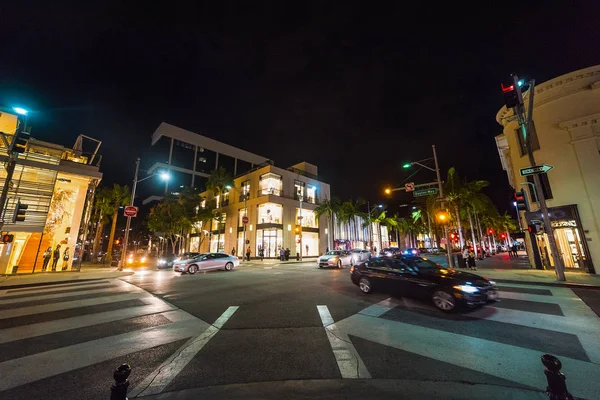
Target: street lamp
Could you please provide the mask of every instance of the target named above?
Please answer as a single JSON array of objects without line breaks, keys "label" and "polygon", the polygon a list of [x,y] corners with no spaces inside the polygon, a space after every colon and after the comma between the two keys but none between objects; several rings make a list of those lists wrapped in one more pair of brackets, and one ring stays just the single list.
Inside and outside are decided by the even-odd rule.
[{"label": "street lamp", "polygon": [[13,111],[20,115],[24,116],[28,115],[28,110],[21,107],[13,107]]},{"label": "street lamp", "polygon": [[[224,186],[227,190],[231,190],[232,189],[243,197],[244,201],[244,217],[247,217],[247,201],[249,194],[249,192],[245,193],[240,192],[235,186],[229,185]],[[242,260],[244,260],[244,257],[243,257],[246,244],[246,229],[247,223],[243,222],[243,233],[242,254]],[[239,243],[238,246],[238,251],[240,250],[239,247]],[[236,236],[236,240],[237,242],[237,238]]]},{"label": "street lamp", "polygon": [[370,250],[372,249],[373,235],[372,228],[371,215],[372,211],[373,211],[378,208],[383,208],[383,205],[379,204],[380,205],[377,205],[371,209],[370,204],[371,203],[367,202],[368,209],[369,229],[369,244]]},{"label": "street lamp", "polygon": [[[157,174],[152,174],[142,179],[138,179],[139,166],[140,162],[139,156],[136,160],[136,165],[133,182],[131,195],[130,206],[134,206],[134,202],[136,189],[138,183],[158,175],[162,180],[167,181],[170,179],[170,174],[166,171],[162,171]],[[126,228],[124,238],[121,258],[119,261],[119,269],[122,270],[124,260],[127,254],[127,248],[129,236],[131,221],[132,217],[128,216],[127,219]]]}]

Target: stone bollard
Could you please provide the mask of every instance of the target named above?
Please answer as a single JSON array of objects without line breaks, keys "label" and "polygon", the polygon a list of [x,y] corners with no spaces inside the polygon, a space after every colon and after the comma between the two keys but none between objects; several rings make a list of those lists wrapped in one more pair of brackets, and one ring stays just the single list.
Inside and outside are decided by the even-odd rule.
[{"label": "stone bollard", "polygon": [[111,388],[111,393],[110,400],[127,400],[127,394],[129,383],[128,378],[131,373],[131,367],[127,364],[122,364],[114,371],[113,376],[115,382]]},{"label": "stone bollard", "polygon": [[566,384],[566,376],[560,372],[562,365],[561,361],[553,355],[545,354],[541,358],[542,363],[547,368],[544,372],[546,376],[548,385],[546,391],[546,393],[551,400],[573,400],[573,396],[568,392]]}]

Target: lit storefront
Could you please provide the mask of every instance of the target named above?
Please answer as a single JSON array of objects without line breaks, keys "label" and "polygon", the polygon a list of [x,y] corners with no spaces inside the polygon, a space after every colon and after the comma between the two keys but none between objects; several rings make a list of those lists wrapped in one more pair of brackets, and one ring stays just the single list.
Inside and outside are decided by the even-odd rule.
[{"label": "lit storefront", "polygon": [[264,203],[258,205],[258,209],[256,230],[256,243],[255,254],[259,254],[260,249],[263,249],[265,257],[278,257],[279,253],[279,249],[283,246],[283,205],[274,203]]},{"label": "lit storefront", "polygon": [[[557,244],[559,253],[561,256],[565,267],[581,270],[588,272],[594,272],[594,267],[591,261],[588,245],[578,212],[577,205],[567,205],[565,206],[549,208],[549,214]],[[543,232],[531,235],[535,242],[537,254],[545,268],[551,269],[554,264],[550,253],[547,234]],[[541,212],[527,212],[525,215],[528,224],[540,224],[542,220]]]},{"label": "lit storefront", "polygon": [[226,213],[222,213],[220,218],[214,218],[212,221],[210,243],[210,252],[225,252],[225,229]]}]

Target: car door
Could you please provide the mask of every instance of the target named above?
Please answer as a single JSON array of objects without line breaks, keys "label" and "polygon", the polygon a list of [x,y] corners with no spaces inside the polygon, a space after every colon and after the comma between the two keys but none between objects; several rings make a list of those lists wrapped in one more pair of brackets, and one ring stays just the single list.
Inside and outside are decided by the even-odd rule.
[{"label": "car door", "polygon": [[213,261],[214,261],[212,266],[211,269],[219,269],[224,268],[225,264],[229,261],[228,258],[229,256],[226,254],[220,253],[217,253],[213,254]]},{"label": "car door", "polygon": [[411,273],[407,278],[407,289],[411,294],[412,297],[421,298],[428,298],[431,288],[437,284],[432,280],[430,275],[435,269],[435,264],[429,260],[419,257],[408,257],[403,260],[405,264],[407,264]]},{"label": "car door", "polygon": [[210,254],[206,254],[202,255],[195,259],[195,264],[198,265],[199,270],[206,270],[211,269],[214,264],[214,258],[212,253],[208,253]]},{"label": "car door", "polygon": [[389,291],[391,287],[389,283],[390,275],[390,268],[383,259],[379,258],[373,258],[366,264],[363,273],[370,280],[373,287],[378,290],[385,291]]},{"label": "car door", "polygon": [[412,297],[412,293],[409,281],[412,273],[408,265],[399,258],[386,259],[386,263],[389,268],[387,272],[388,278],[387,278],[390,291],[403,297]]}]

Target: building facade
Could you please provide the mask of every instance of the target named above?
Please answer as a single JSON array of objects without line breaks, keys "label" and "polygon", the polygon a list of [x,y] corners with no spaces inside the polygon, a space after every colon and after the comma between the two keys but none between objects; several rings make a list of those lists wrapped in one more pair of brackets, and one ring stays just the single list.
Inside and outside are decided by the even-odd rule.
[{"label": "building facade", "polygon": [[[327,247],[331,248],[327,216],[317,217],[314,210],[322,201],[330,198],[330,185],[318,180],[316,166],[303,162],[286,169],[279,168],[270,163],[266,163],[234,178],[234,185],[226,192],[216,196],[210,190],[201,194],[205,201],[215,200],[217,208],[217,215],[221,214],[220,221],[216,219],[200,229],[200,233],[192,234],[188,242],[189,251],[234,252],[240,256],[249,247],[254,258],[262,248],[265,258],[278,257],[280,248],[289,248],[293,257],[302,250],[302,256],[315,257],[320,255]],[[297,224],[302,226],[301,233],[297,231]]]},{"label": "building facade", "polygon": [[[9,190],[5,209],[2,215],[2,231],[14,236],[13,242],[0,244],[0,274],[43,272],[55,270],[60,271],[76,269],[85,243],[85,228],[89,219],[95,189],[103,176],[99,171],[100,157],[97,153],[98,144],[94,153],[84,153],[82,149],[84,139],[81,135],[73,150],[60,145],[30,138],[22,154],[18,154],[17,162]],[[17,116],[0,111],[0,130],[10,136],[14,133],[17,127]],[[12,218],[17,202],[27,205],[25,220],[12,222]],[[6,146],[0,141],[0,162],[7,163],[9,159]],[[5,168],[0,168],[0,187],[4,186],[7,175]],[[50,258],[44,257],[49,248]]]},{"label": "building facade", "polygon": [[152,147],[148,158],[158,160],[149,168],[148,173],[150,174],[156,171],[168,171],[171,178],[165,183],[164,192],[149,197],[144,200],[144,204],[156,200],[160,200],[163,194],[169,192],[175,192],[181,187],[192,187],[204,190],[206,181],[211,171],[223,167],[235,176],[251,170],[256,166],[268,161],[266,158],[198,134],[163,122],[152,135]]},{"label": "building facade", "polygon": [[[549,211],[550,217],[560,254],[566,268],[594,273],[600,262],[600,64],[560,76],[535,87],[533,120],[535,129],[530,132],[536,164],[552,165],[553,169],[540,176]],[[497,113],[496,120],[503,128],[503,133],[495,138],[503,169],[507,171],[509,184],[516,190],[524,189],[529,200],[531,212],[520,212],[520,218],[523,228],[542,220],[540,213],[534,210],[539,208],[531,179],[520,176],[520,169],[530,166],[522,138],[519,134],[517,121],[512,111],[504,107]],[[532,265],[552,268],[554,264],[549,249],[546,233],[531,234],[525,236]],[[526,106],[528,96],[524,93]]]}]

